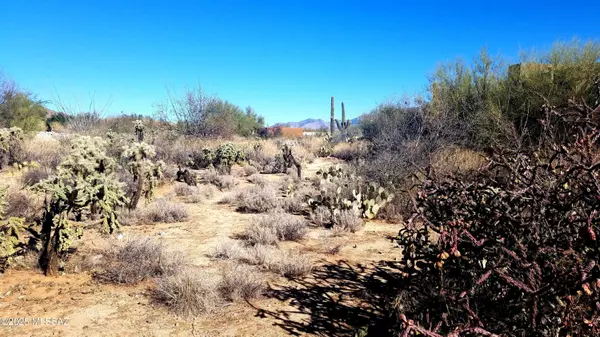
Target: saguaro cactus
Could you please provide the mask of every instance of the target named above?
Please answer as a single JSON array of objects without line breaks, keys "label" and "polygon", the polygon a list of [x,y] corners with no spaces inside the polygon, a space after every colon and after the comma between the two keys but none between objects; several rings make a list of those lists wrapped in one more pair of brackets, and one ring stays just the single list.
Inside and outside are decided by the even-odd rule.
[{"label": "saguaro cactus", "polygon": [[337,127],[340,131],[346,130],[350,126],[351,122],[350,120],[346,120],[345,115],[345,107],[344,102],[341,103],[342,111],[342,117],[341,122],[337,120],[335,120]]},{"label": "saguaro cactus", "polygon": [[332,95],[331,100],[331,104],[330,121],[330,135],[333,135],[334,131],[334,122],[335,118],[334,105],[334,98]]}]

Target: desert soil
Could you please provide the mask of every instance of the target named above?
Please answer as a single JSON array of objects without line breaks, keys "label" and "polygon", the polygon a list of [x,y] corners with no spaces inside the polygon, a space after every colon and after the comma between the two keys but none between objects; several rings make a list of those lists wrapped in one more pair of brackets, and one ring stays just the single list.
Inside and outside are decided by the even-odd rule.
[{"label": "desert soil", "polygon": [[[8,270],[0,279],[0,336],[284,336],[293,335],[348,336],[356,329],[380,318],[388,280],[387,261],[392,262],[400,257],[400,251],[391,239],[399,230],[399,224],[370,220],[360,232],[342,235],[343,248],[336,256],[325,253],[329,238],[328,229],[312,227],[307,239],[300,242],[283,242],[279,248],[300,251],[310,255],[316,265],[310,275],[296,280],[290,280],[269,272],[263,272],[269,289],[262,298],[246,302],[242,301],[221,307],[216,312],[192,319],[177,317],[164,307],[151,302],[149,294],[152,280],[133,286],[110,285],[97,282],[86,272],[70,272],[55,278],[42,276],[38,270]],[[218,242],[231,238],[242,231],[254,214],[237,213],[233,206],[219,203],[221,199],[251,184],[240,178],[242,182],[233,191],[217,192],[210,200],[196,204],[188,204],[190,215],[189,221],[169,224],[162,223],[122,227],[124,238],[142,235],[155,238],[174,250],[182,251],[189,257],[195,268],[209,275],[218,275],[220,268],[230,262],[212,259],[210,255]],[[77,245],[82,254],[94,254],[111,240],[116,240],[114,236],[109,238],[89,229]],[[330,160],[319,158],[304,171],[308,175],[313,175],[318,169],[333,164]],[[28,318],[28,325],[8,326],[6,319]],[[63,320],[43,325],[33,325],[33,317]],[[172,193],[173,184],[160,187],[159,196]],[[269,175],[268,179],[282,179],[283,175]]]}]

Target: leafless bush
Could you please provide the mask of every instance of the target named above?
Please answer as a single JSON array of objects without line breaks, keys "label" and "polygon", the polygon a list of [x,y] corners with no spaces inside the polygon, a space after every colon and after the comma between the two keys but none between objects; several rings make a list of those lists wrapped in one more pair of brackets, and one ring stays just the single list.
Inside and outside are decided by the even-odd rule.
[{"label": "leafless bush", "polygon": [[176,203],[171,202],[165,199],[158,199],[155,203],[151,205],[147,208],[143,210],[143,216],[146,221],[151,222],[161,222],[168,223],[179,222],[184,221],[188,219],[188,210],[184,205]]},{"label": "leafless bush", "polygon": [[318,206],[314,211],[310,213],[310,217],[313,223],[317,225],[318,226],[327,226],[331,224],[332,216],[331,212],[327,207],[323,206]]},{"label": "leafless bush", "polygon": [[273,188],[267,187],[262,188],[258,186],[253,186],[238,193],[233,200],[240,210],[247,212],[254,212],[258,213],[267,211],[274,208],[278,205],[278,201],[275,190]]},{"label": "leafless bush", "polygon": [[26,142],[24,152],[24,161],[33,162],[37,162],[42,167],[49,171],[56,168],[64,159],[68,153],[69,139],[61,141],[53,139],[49,140],[38,140],[34,138],[33,140]]},{"label": "leafless bush", "polygon": [[114,283],[135,284],[147,279],[163,275],[172,275],[178,273],[180,268],[186,263],[180,255],[172,253],[168,253],[163,245],[148,238],[136,238],[111,247],[102,253],[103,256],[101,270],[94,273],[95,277],[104,282]]},{"label": "leafless bush", "polygon": [[174,275],[165,276],[157,279],[156,285],[152,292],[152,297],[155,302],[160,303],[166,306],[176,314],[186,317],[191,317],[215,311],[221,305],[221,301],[215,282],[188,269],[180,272]]},{"label": "leafless bush", "polygon": [[265,281],[263,276],[257,272],[253,271],[251,267],[243,265],[236,265],[234,266],[228,266],[222,273],[222,278],[218,285],[218,289],[222,297],[232,301],[242,299],[246,300],[260,297],[263,293],[265,289]]},{"label": "leafless bush", "polygon": [[361,229],[363,225],[363,220],[357,213],[352,210],[342,210],[338,214],[334,215],[334,226],[332,226],[338,230],[349,231],[353,233]]}]

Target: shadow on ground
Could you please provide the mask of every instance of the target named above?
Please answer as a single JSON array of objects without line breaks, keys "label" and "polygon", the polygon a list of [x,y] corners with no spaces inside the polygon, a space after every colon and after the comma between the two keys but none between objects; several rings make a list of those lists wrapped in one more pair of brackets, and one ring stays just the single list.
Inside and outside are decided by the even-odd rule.
[{"label": "shadow on ground", "polygon": [[387,336],[392,323],[387,306],[389,302],[395,295],[395,290],[399,280],[399,275],[394,270],[394,264],[390,262],[382,262],[377,266],[366,268],[360,265],[351,265],[344,261],[340,261],[336,264],[323,265],[313,272],[311,276],[301,280],[295,280],[285,287],[270,290],[268,296],[287,302],[296,309],[272,311],[256,308],[258,317],[271,316],[278,321],[274,324],[285,330],[291,335],[299,335],[308,333],[326,336],[350,336],[369,325],[368,336]]}]

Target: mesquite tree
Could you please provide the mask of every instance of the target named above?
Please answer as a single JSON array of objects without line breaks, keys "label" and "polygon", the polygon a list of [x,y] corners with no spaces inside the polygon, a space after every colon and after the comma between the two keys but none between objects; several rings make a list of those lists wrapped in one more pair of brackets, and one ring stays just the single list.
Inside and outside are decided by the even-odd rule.
[{"label": "mesquite tree", "polygon": [[158,181],[162,176],[162,170],[164,165],[162,161],[152,162],[152,158],[154,158],[156,154],[154,146],[141,142],[139,143],[134,143],[129,146],[124,147],[122,156],[127,162],[128,171],[133,175],[133,180],[136,187],[130,197],[129,209],[135,209],[137,206],[142,195],[149,201],[152,199],[154,191],[158,183]]},{"label": "mesquite tree", "polygon": [[42,229],[40,235],[43,245],[43,252],[40,258],[40,264],[46,275],[58,276],[58,266],[60,254],[65,252],[71,247],[73,240],[81,236],[83,228],[81,224],[72,220],[82,221],[85,212],[99,214],[105,230],[110,233],[114,232],[119,226],[117,209],[128,201],[123,192],[123,185],[113,176],[116,165],[114,160],[106,155],[105,141],[98,137],[94,138],[83,136],[74,140],[69,156],[59,165],[57,173],[33,186],[32,190],[46,194],[44,214],[42,220]]}]

